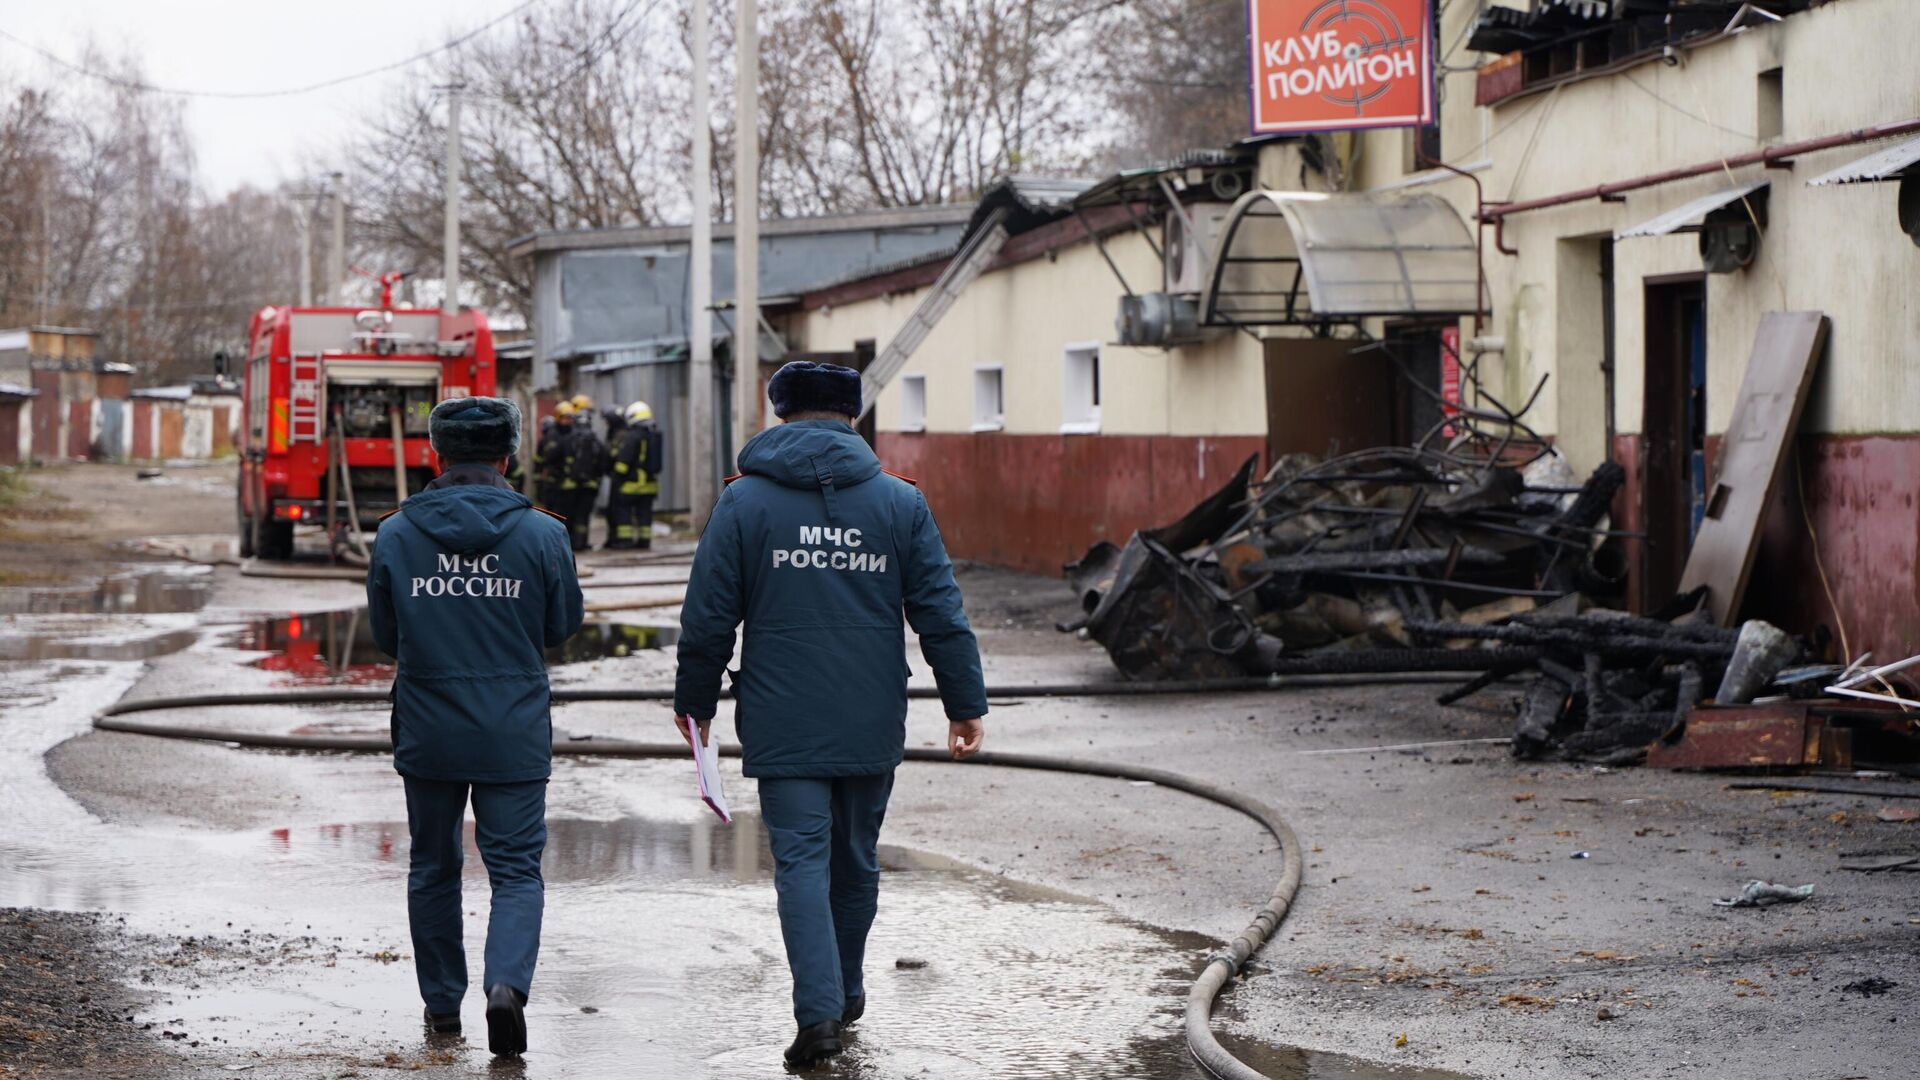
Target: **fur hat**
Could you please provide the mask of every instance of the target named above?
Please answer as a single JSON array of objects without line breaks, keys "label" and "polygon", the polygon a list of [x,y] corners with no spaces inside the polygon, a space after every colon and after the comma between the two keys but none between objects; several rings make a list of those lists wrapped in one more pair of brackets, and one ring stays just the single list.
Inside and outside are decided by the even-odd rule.
[{"label": "fur hat", "polygon": [[521,415],[516,403],[506,399],[489,397],[467,397],[443,400],[432,409],[428,424],[431,447],[440,457],[449,462],[492,462],[511,456],[520,447]]},{"label": "fur hat", "polygon": [[805,361],[795,361],[786,364],[773,375],[769,383],[768,395],[777,416],[784,420],[795,413],[824,412],[856,417],[861,414],[861,377],[857,371],[843,366]]}]

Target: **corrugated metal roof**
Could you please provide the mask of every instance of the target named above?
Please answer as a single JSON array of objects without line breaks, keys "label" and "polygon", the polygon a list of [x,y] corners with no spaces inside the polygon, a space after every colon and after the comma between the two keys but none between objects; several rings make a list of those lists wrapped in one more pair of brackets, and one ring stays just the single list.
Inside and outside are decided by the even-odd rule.
[{"label": "corrugated metal roof", "polygon": [[136,389],[132,391],[132,396],[138,398],[186,401],[194,395],[195,391],[192,386],[177,386],[155,387]]},{"label": "corrugated metal roof", "polygon": [[1022,175],[1000,177],[989,185],[974,208],[961,242],[978,230],[995,210],[1007,211],[1005,222],[1010,234],[1017,234],[1068,215],[1075,199],[1099,182],[1093,178],[1051,177]]},{"label": "corrugated metal roof", "polygon": [[1694,223],[1708,214],[1768,186],[1769,181],[1761,180],[1728,188],[1700,197],[1638,225],[1616,232],[1615,239],[1667,235],[1683,227]]},{"label": "corrugated metal roof", "polygon": [[1808,186],[1814,186],[1883,181],[1901,174],[1920,161],[1920,137],[1890,146],[1808,181]]},{"label": "corrugated metal roof", "polygon": [[[878,209],[836,215],[767,219],[759,223],[761,237],[948,225],[968,220],[975,207],[968,204],[942,204]],[[538,252],[637,247],[652,244],[688,243],[692,234],[690,225],[673,225],[539,231],[513,240],[508,251],[512,257],[523,258]],[[734,233],[732,222],[716,222],[713,227],[714,240],[730,240]]]}]

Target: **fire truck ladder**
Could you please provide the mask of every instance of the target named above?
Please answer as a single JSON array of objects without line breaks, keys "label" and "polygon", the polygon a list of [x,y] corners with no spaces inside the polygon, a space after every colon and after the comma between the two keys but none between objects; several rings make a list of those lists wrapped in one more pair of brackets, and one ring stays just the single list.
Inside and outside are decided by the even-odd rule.
[{"label": "fire truck ladder", "polygon": [[975,232],[962,246],[900,329],[862,375],[863,417],[870,413],[880,392],[902,368],[951,307],[961,292],[986,269],[998,254],[1008,238],[1004,210],[994,210],[986,220],[983,228]]},{"label": "fire truck ladder", "polygon": [[294,354],[291,358],[291,378],[289,418],[290,424],[289,439],[291,443],[320,443],[323,432],[324,405],[322,401],[321,358],[318,354]]}]

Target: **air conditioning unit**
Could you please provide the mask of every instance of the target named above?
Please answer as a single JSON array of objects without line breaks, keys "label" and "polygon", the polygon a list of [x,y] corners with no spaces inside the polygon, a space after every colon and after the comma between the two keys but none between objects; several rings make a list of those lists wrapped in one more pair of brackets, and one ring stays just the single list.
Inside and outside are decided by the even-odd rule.
[{"label": "air conditioning unit", "polygon": [[1703,266],[1709,273],[1721,274],[1734,272],[1750,266],[1757,254],[1760,232],[1746,221],[1707,225],[1699,234],[1699,245]]},{"label": "air conditioning unit", "polygon": [[1698,243],[1703,266],[1709,273],[1723,274],[1745,269],[1755,260],[1761,242],[1762,230],[1767,221],[1767,189],[1763,189],[1708,213],[1699,228]]},{"label": "air conditioning unit", "polygon": [[1120,297],[1116,328],[1119,344],[1133,346],[1165,346],[1200,341],[1198,302],[1194,299],[1160,292]]},{"label": "air conditioning unit", "polygon": [[1192,219],[1193,229],[1189,231],[1186,220],[1178,213],[1170,210],[1163,223],[1162,248],[1165,291],[1170,294],[1197,294],[1203,291],[1231,206],[1227,203],[1198,203],[1185,207],[1186,216]]}]

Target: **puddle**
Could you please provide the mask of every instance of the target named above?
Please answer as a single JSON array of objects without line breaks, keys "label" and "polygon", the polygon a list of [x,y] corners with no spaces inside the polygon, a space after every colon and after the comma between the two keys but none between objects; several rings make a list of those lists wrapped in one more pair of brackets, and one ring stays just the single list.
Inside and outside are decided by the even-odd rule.
[{"label": "puddle", "polygon": [[205,567],[171,567],[164,569],[129,570],[111,575],[91,585],[63,586],[0,586],[0,614],[164,614],[196,612],[206,605],[212,588],[212,573]]},{"label": "puddle", "polygon": [[[543,870],[548,889],[541,964],[529,1010],[532,1048],[517,1072],[530,1077],[780,1076],[779,1055],[791,1033],[788,979],[778,934],[764,830],[755,815],[741,814],[732,826],[637,817],[551,820]],[[808,1074],[821,1077],[1200,1078],[1180,1034],[1185,989],[1213,943],[1197,935],[1166,932],[1121,920],[1100,906],[896,849],[884,849],[881,912],[868,948],[869,1009],[841,1058]],[[232,962],[193,967],[149,1016],[200,1041],[203,1061],[381,1063],[438,1077],[491,1076],[477,991],[467,998],[467,1040],[416,1036],[418,1007],[404,929],[405,823],[386,822],[273,829],[232,854],[284,888],[306,878],[355,893],[328,907],[372,905],[379,931],[332,938],[315,922],[320,895],[283,896],[275,902],[286,929],[250,920],[201,947]],[[1276,1080],[1452,1077],[1234,1040],[1235,1051]],[[464,881],[469,952],[480,946],[487,885],[469,827]]]},{"label": "puddle", "polygon": [[[292,615],[257,620],[238,633],[233,642],[239,649],[270,654],[254,662],[255,667],[280,674],[291,685],[384,685],[393,678],[394,664],[375,644],[365,609],[354,610]],[[608,622],[590,622],[559,647],[545,651],[548,665],[561,665],[623,657],[676,644],[678,627]]]},{"label": "puddle", "polygon": [[157,629],[126,626],[101,618],[78,617],[71,619],[35,620],[30,624],[8,624],[0,627],[0,661],[79,660],[126,661],[152,659],[185,650],[197,640],[197,632],[191,629]]}]

